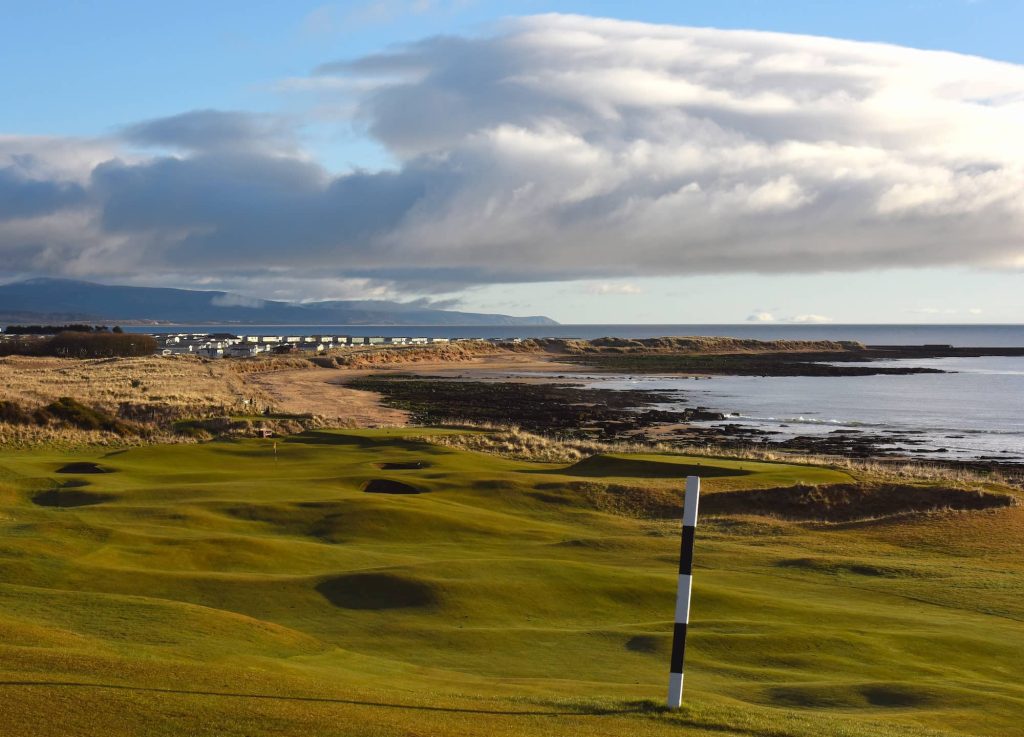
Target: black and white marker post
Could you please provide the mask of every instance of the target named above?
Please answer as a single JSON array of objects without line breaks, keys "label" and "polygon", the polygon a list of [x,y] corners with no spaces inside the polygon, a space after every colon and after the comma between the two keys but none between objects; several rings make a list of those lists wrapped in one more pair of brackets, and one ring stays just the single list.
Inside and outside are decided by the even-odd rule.
[{"label": "black and white marker post", "polygon": [[669,709],[679,709],[681,705],[684,675],[684,657],[691,596],[693,552],[700,486],[700,477],[691,476],[687,478],[685,494],[677,595],[671,657],[669,687],[667,703]]}]

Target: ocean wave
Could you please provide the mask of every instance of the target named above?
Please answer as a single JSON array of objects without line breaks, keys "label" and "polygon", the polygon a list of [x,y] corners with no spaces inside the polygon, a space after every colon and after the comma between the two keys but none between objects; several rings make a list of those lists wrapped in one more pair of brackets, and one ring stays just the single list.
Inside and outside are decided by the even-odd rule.
[{"label": "ocean wave", "polygon": [[898,429],[897,425],[885,423],[874,423],[852,420],[842,420],[834,418],[818,418],[801,416],[780,418],[774,417],[764,417],[735,413],[726,419],[745,420],[759,422],[767,422],[789,424],[801,424],[831,426],[887,428]]},{"label": "ocean wave", "polygon": [[976,435],[1019,436],[1024,434],[1024,430],[988,429],[937,426],[933,427],[891,423],[848,420],[812,418],[801,416],[787,418],[767,417],[737,413],[727,416],[727,420],[785,424],[802,424],[820,426],[862,428],[873,428],[900,433],[924,433],[934,436],[939,436],[951,434],[958,435]]}]

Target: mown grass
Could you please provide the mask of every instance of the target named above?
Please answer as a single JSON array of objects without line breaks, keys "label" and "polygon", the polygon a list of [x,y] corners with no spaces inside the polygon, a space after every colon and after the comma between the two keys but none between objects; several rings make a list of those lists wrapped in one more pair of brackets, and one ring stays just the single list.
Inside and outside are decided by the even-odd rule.
[{"label": "mown grass", "polygon": [[[109,453],[6,452],[0,459],[0,734],[23,735],[698,735],[1017,735],[1024,706],[1019,666],[1024,656],[1024,509],[926,515],[843,524],[791,523],[755,516],[706,517],[699,529],[684,710],[662,711],[675,594],[678,522],[605,512],[586,501],[593,485],[624,485],[679,496],[682,476],[697,471],[706,477],[705,493],[796,484],[851,483],[848,472],[817,467],[678,456],[610,454],[571,463],[528,463],[408,439],[427,430],[396,430],[318,431],[275,441],[251,440],[137,448]],[[97,503],[73,507],[42,506],[32,499],[53,489],[96,495]],[[420,494],[365,493],[364,486],[382,478],[413,486]],[[107,473],[57,471],[84,461],[98,464]]]}]

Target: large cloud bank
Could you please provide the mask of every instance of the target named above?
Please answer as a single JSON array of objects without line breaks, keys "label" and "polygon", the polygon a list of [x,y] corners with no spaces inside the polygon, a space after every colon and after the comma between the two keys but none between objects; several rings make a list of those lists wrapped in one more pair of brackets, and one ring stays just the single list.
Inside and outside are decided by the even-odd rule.
[{"label": "large cloud bank", "polygon": [[480,283],[601,277],[736,272],[796,272],[932,265],[1020,267],[1024,255],[1024,67],[961,55],[815,37],[651,25],[571,16],[540,16],[513,21],[488,38],[433,38],[382,55],[324,65],[307,82],[347,96],[344,107],[400,162],[394,170],[334,176],[306,155],[285,122],[237,113],[199,111],[125,127],[120,140],[106,142],[0,138],[0,253],[8,273],[272,275],[295,280],[305,275],[368,278],[421,289],[447,289]]}]

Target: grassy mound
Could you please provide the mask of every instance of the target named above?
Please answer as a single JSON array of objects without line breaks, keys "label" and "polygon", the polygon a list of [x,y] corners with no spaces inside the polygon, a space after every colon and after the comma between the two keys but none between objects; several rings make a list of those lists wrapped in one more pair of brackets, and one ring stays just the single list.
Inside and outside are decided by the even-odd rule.
[{"label": "grassy mound", "polygon": [[976,511],[1009,507],[1015,504],[1014,497],[1000,493],[929,486],[925,487],[889,484],[876,486],[841,484],[824,486],[799,486],[783,488],[728,492],[709,496],[701,506],[704,514],[744,514],[765,515],[787,520],[841,522],[883,518],[909,514],[951,510],[962,511]]}]

